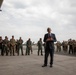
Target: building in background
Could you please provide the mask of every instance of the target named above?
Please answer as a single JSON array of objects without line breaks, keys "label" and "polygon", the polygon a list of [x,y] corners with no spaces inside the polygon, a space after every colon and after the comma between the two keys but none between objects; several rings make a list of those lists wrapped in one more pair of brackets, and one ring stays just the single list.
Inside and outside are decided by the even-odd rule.
[{"label": "building in background", "polygon": [[4,0],[0,0],[0,11],[2,11],[1,8],[3,1]]}]

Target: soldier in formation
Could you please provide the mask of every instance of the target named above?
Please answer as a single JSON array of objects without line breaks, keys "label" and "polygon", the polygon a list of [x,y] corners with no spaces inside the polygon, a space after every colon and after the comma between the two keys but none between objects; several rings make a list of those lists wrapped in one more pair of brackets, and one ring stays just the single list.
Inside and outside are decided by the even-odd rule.
[{"label": "soldier in formation", "polygon": [[18,44],[18,39],[16,39],[16,52],[19,56],[18,51],[19,47],[18,46],[19,42]]},{"label": "soldier in formation", "polygon": [[73,44],[72,39],[70,39],[68,40],[69,50],[69,54],[72,53],[73,55]]},{"label": "soldier in formation", "polygon": [[10,40],[10,46],[11,48],[10,53],[10,57],[11,55],[15,56],[15,52],[16,42],[14,38],[14,36],[12,36],[12,38]]},{"label": "soldier in formation", "polygon": [[63,41],[62,43],[63,51],[66,52],[67,52],[68,48],[68,42],[67,41]]},{"label": "soldier in formation", "polygon": [[0,36],[0,47],[2,57],[4,54],[3,48],[2,44],[3,44],[2,36]]},{"label": "soldier in formation", "polygon": [[70,53],[75,54],[76,52],[76,41],[71,39],[68,40],[69,50],[69,55]]},{"label": "soldier in formation", "polygon": [[20,37],[18,41],[17,39],[18,51],[18,56],[20,53],[19,54],[20,50],[21,48],[21,54],[24,55],[23,52],[23,41],[21,37]]},{"label": "soldier in formation", "polygon": [[73,39],[73,43],[74,55],[76,52],[76,41],[74,40]]},{"label": "soldier in formation", "polygon": [[9,41],[7,36],[5,36],[5,39],[3,41],[3,50],[6,54],[6,56],[8,56],[9,48],[8,47]]},{"label": "soldier in formation", "polygon": [[[7,36],[5,36],[4,40],[1,35],[0,37],[0,52],[1,54],[0,55],[4,56],[4,55],[8,56],[10,53],[10,57],[12,54],[14,57],[15,54],[19,55],[20,53],[20,49],[21,51],[21,55],[24,55],[23,52],[23,41],[21,37],[17,40],[14,39],[14,36],[12,36],[12,37],[9,41]],[[69,52],[69,54],[75,54],[76,52],[76,40],[69,39],[68,41],[63,41],[62,43],[58,41],[56,44],[57,50],[55,51],[60,52],[62,48],[64,52]],[[32,42],[30,38],[26,41],[26,50],[25,55],[30,55],[30,53],[34,52],[32,50]],[[41,37],[37,43],[38,49],[38,54],[37,52],[38,56],[40,51],[42,56],[43,55],[42,46],[42,39]],[[44,49],[45,51],[46,44],[45,42],[44,44],[43,47],[44,45]]]},{"label": "soldier in formation", "polygon": [[39,55],[40,50],[41,50],[41,54],[43,57],[42,45],[43,45],[42,42],[42,38],[40,38],[37,44],[38,48],[38,57]]},{"label": "soldier in formation", "polygon": [[29,38],[26,43],[26,51],[25,55],[30,55],[30,52],[32,48],[32,42],[30,38]]},{"label": "soldier in formation", "polygon": [[63,45],[59,42],[61,41],[57,41],[56,45],[57,49],[56,52],[60,52],[61,50],[61,45]]}]

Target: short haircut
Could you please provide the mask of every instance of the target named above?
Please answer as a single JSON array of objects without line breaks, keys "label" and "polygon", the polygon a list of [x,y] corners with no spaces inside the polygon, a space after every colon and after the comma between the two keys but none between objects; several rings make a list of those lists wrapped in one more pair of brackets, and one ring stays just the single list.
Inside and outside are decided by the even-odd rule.
[{"label": "short haircut", "polygon": [[47,30],[48,32],[50,28],[51,31],[51,28],[49,27],[48,26]]}]

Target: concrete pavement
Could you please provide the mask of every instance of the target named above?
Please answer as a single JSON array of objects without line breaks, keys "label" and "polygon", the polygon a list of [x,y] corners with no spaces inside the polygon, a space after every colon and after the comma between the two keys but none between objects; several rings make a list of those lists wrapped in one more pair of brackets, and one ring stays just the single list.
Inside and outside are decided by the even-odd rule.
[{"label": "concrete pavement", "polygon": [[53,68],[50,68],[49,65],[49,63],[47,67],[43,68],[41,66],[43,65],[44,57],[45,56],[37,56],[37,52],[35,50],[34,53],[29,56],[20,56],[22,55],[18,56],[0,56],[0,75],[76,75],[76,57],[72,56],[61,55],[55,54],[54,57],[54,63]]}]

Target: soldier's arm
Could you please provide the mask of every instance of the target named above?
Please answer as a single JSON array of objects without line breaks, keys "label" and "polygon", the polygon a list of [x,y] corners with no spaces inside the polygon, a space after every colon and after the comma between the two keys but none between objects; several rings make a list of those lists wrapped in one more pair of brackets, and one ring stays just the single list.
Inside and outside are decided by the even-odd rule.
[{"label": "soldier's arm", "polygon": [[12,46],[11,40],[10,38],[10,43]]},{"label": "soldier's arm", "polygon": [[23,39],[22,42],[23,44]]}]

